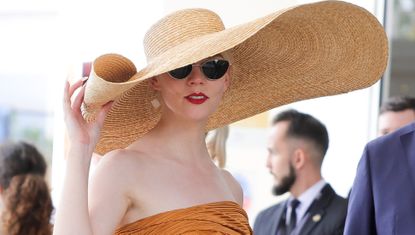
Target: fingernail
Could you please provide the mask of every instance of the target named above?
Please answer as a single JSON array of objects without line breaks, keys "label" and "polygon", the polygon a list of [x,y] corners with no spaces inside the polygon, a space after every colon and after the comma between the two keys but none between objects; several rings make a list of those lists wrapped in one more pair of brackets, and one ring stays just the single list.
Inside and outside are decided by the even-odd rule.
[{"label": "fingernail", "polygon": [[89,78],[90,77],[83,77],[82,80],[82,85],[86,85],[85,84]]}]

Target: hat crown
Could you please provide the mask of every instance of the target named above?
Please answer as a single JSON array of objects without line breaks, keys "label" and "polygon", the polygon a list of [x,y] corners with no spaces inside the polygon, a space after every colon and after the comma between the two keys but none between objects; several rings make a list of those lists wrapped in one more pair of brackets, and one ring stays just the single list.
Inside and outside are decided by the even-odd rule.
[{"label": "hat crown", "polygon": [[185,9],[173,13],[163,18],[153,25],[147,32],[144,38],[144,48],[148,62],[172,48],[180,44],[195,38],[224,30],[224,24],[218,15],[210,10],[202,9]]}]

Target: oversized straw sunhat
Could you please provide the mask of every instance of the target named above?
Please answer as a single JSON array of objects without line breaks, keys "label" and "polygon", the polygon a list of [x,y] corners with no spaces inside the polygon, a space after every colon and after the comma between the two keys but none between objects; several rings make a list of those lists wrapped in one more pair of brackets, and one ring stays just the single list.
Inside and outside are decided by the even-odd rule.
[{"label": "oversized straw sunhat", "polygon": [[339,94],[371,86],[381,77],[387,64],[388,50],[387,38],[381,25],[373,15],[364,9],[349,3],[337,1],[327,1],[302,5],[279,11],[247,23],[226,29],[218,15],[206,9],[188,9],[177,11],[164,17],[149,29],[144,40],[144,46],[147,59],[147,66],[138,71],[130,60],[118,54],[107,54],[97,58],[93,63],[91,74],[87,83],[83,107],[84,118],[88,121],[95,119],[97,107],[111,100],[115,101],[106,119],[96,151],[100,155],[112,150],[126,147],[153,128],[160,118],[160,111],[157,95],[148,85],[147,79],[180,67],[197,62],[205,58],[227,51],[232,59],[232,81],[218,109],[209,119],[206,130],[210,130],[254,115],[291,102],[317,97]]}]

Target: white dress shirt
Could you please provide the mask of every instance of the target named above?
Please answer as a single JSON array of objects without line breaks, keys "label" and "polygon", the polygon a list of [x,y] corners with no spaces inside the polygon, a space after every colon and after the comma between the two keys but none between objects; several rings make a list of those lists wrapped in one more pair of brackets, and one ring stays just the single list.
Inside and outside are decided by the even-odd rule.
[{"label": "white dress shirt", "polygon": [[[297,198],[300,202],[296,209],[296,218],[297,224],[300,224],[300,221],[303,219],[306,212],[312,203],[319,195],[321,191],[326,184],[326,180],[322,179],[316,183],[308,189]],[[291,213],[291,206],[288,206],[286,213],[286,223],[288,226],[289,222]],[[291,195],[288,200],[287,205],[290,205],[291,201],[294,199]]]}]

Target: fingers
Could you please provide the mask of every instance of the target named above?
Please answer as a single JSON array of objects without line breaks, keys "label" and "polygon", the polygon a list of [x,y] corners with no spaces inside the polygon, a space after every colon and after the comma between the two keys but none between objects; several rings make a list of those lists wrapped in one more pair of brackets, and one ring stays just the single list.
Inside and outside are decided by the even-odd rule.
[{"label": "fingers", "polygon": [[65,82],[64,93],[64,105],[68,107],[70,107],[71,102],[71,98],[76,90],[77,89],[81,86],[82,86],[83,80],[79,80],[70,86],[69,81],[67,81]]},{"label": "fingers", "polygon": [[80,79],[70,86],[69,93],[69,97],[73,97],[72,96],[77,89],[83,85],[83,79]]},{"label": "fingers", "polygon": [[73,103],[72,108],[72,109],[77,110],[79,110],[83,101],[84,96],[85,92],[85,87],[83,86],[77,95]]},{"label": "fingers", "polygon": [[67,80],[65,83],[64,90],[63,105],[65,111],[68,108],[66,107],[70,107],[70,99],[68,94],[69,92],[69,83]]},{"label": "fingers", "polygon": [[74,117],[81,115],[80,107],[82,103],[84,95],[84,87],[83,87],[72,102],[72,99],[71,99],[77,89],[82,86],[83,80],[79,80],[74,83],[74,84],[70,85],[69,81],[66,81],[64,91],[64,95],[63,104],[65,120],[68,116],[76,115]]}]

